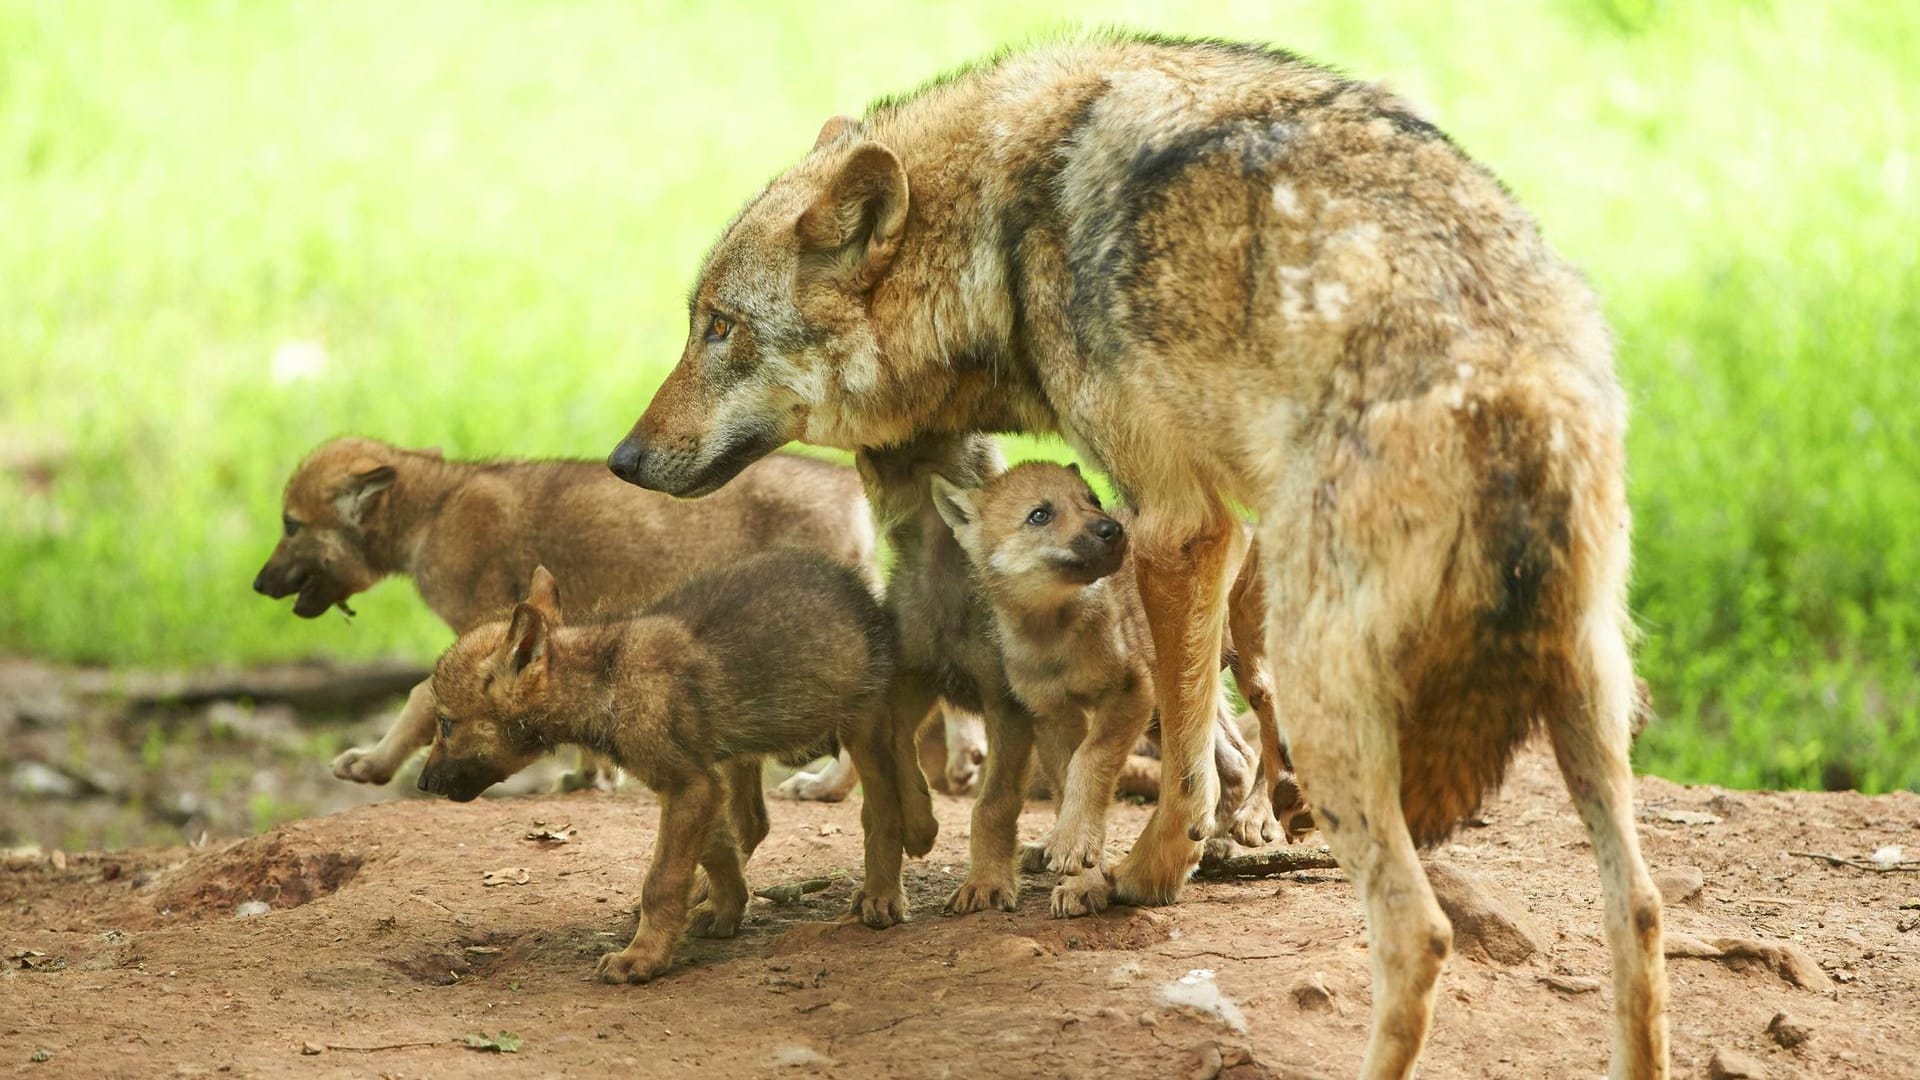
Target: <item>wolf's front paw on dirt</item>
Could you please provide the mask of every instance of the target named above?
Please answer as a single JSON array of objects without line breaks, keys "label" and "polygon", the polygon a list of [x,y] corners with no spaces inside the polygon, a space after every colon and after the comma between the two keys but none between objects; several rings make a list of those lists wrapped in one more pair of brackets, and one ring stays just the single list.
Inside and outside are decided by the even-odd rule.
[{"label": "wolf's front paw on dirt", "polygon": [[671,966],[671,943],[650,947],[630,946],[624,951],[602,955],[596,967],[596,973],[601,981],[613,984],[631,983],[636,984],[644,983],[666,972]]},{"label": "wolf's front paw on dirt", "polygon": [[1017,864],[1020,872],[1036,874],[1047,872],[1048,865],[1047,842],[1022,844],[1017,855]]},{"label": "wolf's front paw on dirt", "polygon": [[1132,851],[1114,869],[1111,897],[1115,902],[1140,906],[1155,906],[1174,903],[1178,900],[1188,876],[1198,864],[1203,845],[1183,839],[1153,843],[1150,832],[1142,835]]},{"label": "wolf's front paw on dirt", "polygon": [[905,922],[908,917],[908,903],[900,888],[896,886],[890,890],[869,891],[864,887],[855,891],[849,912],[869,928],[883,929]]},{"label": "wolf's front paw on dirt", "polygon": [[1102,868],[1094,867],[1064,877],[1051,893],[1050,910],[1054,918],[1071,918],[1094,914],[1106,909],[1110,904],[1111,883]]},{"label": "wolf's front paw on dirt", "polygon": [[798,772],[789,777],[774,789],[776,796],[798,801],[838,802],[844,799],[847,792],[834,782],[829,769],[821,773]]},{"label": "wolf's front paw on dirt", "polygon": [[946,910],[953,914],[960,915],[989,910],[1014,911],[1017,906],[1017,885],[1009,876],[1003,879],[981,878],[969,878],[951,895],[946,903]]},{"label": "wolf's front paw on dirt", "polygon": [[1097,865],[1102,859],[1103,840],[1098,830],[1089,826],[1082,816],[1070,812],[1061,816],[1046,844],[1046,866],[1055,873],[1074,874]]},{"label": "wolf's front paw on dirt", "polygon": [[395,771],[395,764],[378,755],[375,749],[361,748],[351,748],[338,755],[331,763],[332,774],[338,778],[367,784],[382,785],[390,781]]},{"label": "wolf's front paw on dirt", "polygon": [[745,906],[744,900],[738,903],[717,904],[709,897],[700,901],[691,910],[689,916],[689,934],[705,938],[729,938],[734,936],[741,921]]}]

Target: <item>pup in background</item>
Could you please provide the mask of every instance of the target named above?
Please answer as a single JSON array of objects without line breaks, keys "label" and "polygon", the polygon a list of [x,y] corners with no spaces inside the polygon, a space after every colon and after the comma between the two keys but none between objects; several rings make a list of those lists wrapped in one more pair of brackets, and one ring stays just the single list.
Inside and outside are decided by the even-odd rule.
[{"label": "pup in background", "polygon": [[[1059,918],[1091,913],[1106,907],[1109,886],[1105,870],[1106,819],[1118,777],[1155,715],[1154,649],[1132,567],[1124,525],[1108,512],[1075,467],[1030,461],[968,489],[936,475],[931,482],[934,505],[968,558],[975,584],[990,602],[1010,689],[1038,720],[1036,735],[1056,798],[1057,821],[1043,850],[1045,866],[1064,876],[1052,897],[1052,911]],[[1217,715],[1216,757],[1236,760],[1243,798],[1216,808],[1217,832],[1236,832],[1250,819],[1241,806],[1258,805],[1272,819],[1270,774],[1279,772],[1278,730],[1270,738],[1276,749],[1262,757],[1259,783],[1247,784],[1246,752],[1224,697]],[[1272,838],[1255,835],[1242,839],[1256,846]]]},{"label": "pup in background", "polygon": [[[420,779],[420,788],[466,802],[562,743],[604,754],[660,795],[659,837],[642,890],[639,925],[627,949],[602,956],[596,971],[608,982],[644,982],[666,971],[681,933],[731,937],[747,904],[743,851],[764,836],[765,820],[742,826],[739,785],[750,781],[756,802],[761,757],[806,760],[838,744],[850,751],[864,788],[865,879],[853,898],[853,913],[878,929],[906,919],[907,903],[899,883],[902,854],[924,855],[935,838],[931,804],[911,741],[895,741],[887,701],[898,649],[891,621],[856,571],[799,549],[777,549],[697,577],[633,618],[570,626],[563,621],[553,576],[536,569],[531,594],[504,620],[485,623],[461,636],[436,665],[437,737]],[[706,871],[708,895],[689,913],[696,866]]]},{"label": "pup in background", "polygon": [[[253,583],[256,591],[275,599],[294,594],[293,613],[311,620],[393,574],[411,577],[428,607],[460,635],[525,595],[534,566],[544,564],[566,578],[571,592],[609,609],[634,611],[700,571],[732,562],[776,542],[809,548],[873,576],[873,530],[857,476],[845,467],[797,456],[774,455],[746,469],[737,485],[711,499],[684,502],[618,482],[599,461],[449,461],[433,450],[407,450],[369,439],[339,438],[318,446],[291,475],[283,499],[283,537]],[[331,763],[336,777],[383,785],[434,734],[429,682],[422,682],[377,746],[347,749]],[[614,772],[588,755],[563,788],[610,785]]]}]

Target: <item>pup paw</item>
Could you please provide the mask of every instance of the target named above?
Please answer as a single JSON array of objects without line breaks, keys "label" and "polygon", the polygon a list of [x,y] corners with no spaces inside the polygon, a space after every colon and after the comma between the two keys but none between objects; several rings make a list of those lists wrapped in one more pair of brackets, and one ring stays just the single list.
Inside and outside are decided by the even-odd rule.
[{"label": "pup paw", "polygon": [[338,755],[331,763],[331,771],[337,778],[362,783],[382,785],[390,781],[395,771],[395,764],[379,756],[374,748],[351,748]]},{"label": "pup paw", "polygon": [[946,910],[953,914],[968,914],[986,910],[1015,911],[1017,906],[1017,886],[1010,876],[1002,880],[969,878],[946,901]]},{"label": "pup paw", "polygon": [[1073,918],[1097,913],[1109,906],[1112,886],[1105,873],[1098,867],[1065,876],[1051,893],[1050,910],[1053,918]]},{"label": "pup paw", "polygon": [[907,921],[908,915],[907,899],[897,885],[889,890],[868,891],[864,886],[854,892],[850,907],[850,913],[868,927],[875,929],[884,929]]},{"label": "pup paw", "polygon": [[615,984],[630,983],[637,984],[644,983],[666,972],[671,965],[671,947],[659,948],[638,948],[631,946],[624,951],[602,955],[596,967],[596,975],[604,982]]},{"label": "pup paw", "polygon": [[705,938],[732,938],[736,933],[744,911],[744,904],[716,905],[710,896],[696,904],[689,913],[689,934]]}]

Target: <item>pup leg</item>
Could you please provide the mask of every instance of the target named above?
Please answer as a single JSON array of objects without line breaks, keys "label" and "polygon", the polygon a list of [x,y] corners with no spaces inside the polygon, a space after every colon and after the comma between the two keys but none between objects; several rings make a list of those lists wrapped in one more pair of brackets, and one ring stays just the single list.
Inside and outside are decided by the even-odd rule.
[{"label": "pup leg", "polygon": [[[728,812],[718,817],[707,837],[699,860],[706,894],[698,898],[689,914],[688,931],[697,936],[712,938],[728,938],[735,934],[748,902],[748,892],[743,873],[744,856],[733,825],[732,787],[738,771],[730,767],[722,773],[728,790]],[[752,779],[757,790],[757,770]]]},{"label": "pup leg", "polygon": [[373,748],[351,748],[338,755],[331,763],[332,772],[338,778],[373,784],[385,784],[416,751],[431,744],[434,737],[436,704],[429,679],[417,684],[410,692],[406,704],[380,741]]},{"label": "pup leg", "polygon": [[[1133,849],[1114,871],[1114,898],[1132,904],[1162,904],[1174,901],[1200,857],[1203,838],[1219,787],[1211,754],[1219,691],[1218,668],[1226,605],[1227,571],[1244,551],[1244,531],[1223,506],[1215,504],[1211,523],[1180,541],[1141,551],[1136,572],[1156,651],[1155,684],[1160,703],[1162,747],[1162,783],[1156,808]],[[1152,537],[1156,531],[1145,520],[1135,533]]]},{"label": "pup leg", "polygon": [[[1260,750],[1258,776],[1246,798],[1231,815],[1230,833],[1237,842],[1248,847],[1260,847],[1292,834],[1282,826],[1281,815],[1290,818],[1305,807],[1296,805],[1276,806],[1275,789],[1285,779],[1291,781],[1292,765],[1281,742],[1274,702],[1274,681],[1267,657],[1266,631],[1267,603],[1257,541],[1250,549],[1228,598],[1228,625],[1233,657],[1232,669],[1236,685],[1258,721]],[[1297,793],[1297,783],[1287,789]]]},{"label": "pup leg", "polygon": [[1615,1080],[1661,1078],[1668,1076],[1667,986],[1663,960],[1661,902],[1640,855],[1633,816],[1632,781],[1628,755],[1630,717],[1635,708],[1635,686],[1624,639],[1616,620],[1591,614],[1584,649],[1586,657],[1584,708],[1548,717],[1548,728],[1561,772],[1589,834],[1600,871],[1607,935],[1613,964],[1615,1020],[1610,1074]]},{"label": "pup leg", "polygon": [[1105,703],[1093,713],[1090,723],[1070,754],[1057,805],[1057,823],[1047,849],[1048,867],[1057,873],[1074,874],[1103,866],[1105,859],[1106,821],[1119,773],[1152,717],[1153,697],[1143,686],[1135,692]]},{"label": "pup leg", "polygon": [[968,877],[946,902],[947,910],[958,915],[990,909],[1014,911],[1017,901],[1017,882],[1012,868],[1019,815],[1024,803],[1034,736],[1033,720],[1021,707],[1007,700],[989,702],[985,714],[988,748],[981,790],[972,810]]},{"label": "pup leg", "polygon": [[850,757],[844,750],[824,768],[814,771],[796,772],[776,787],[775,794],[780,797],[800,801],[838,802],[845,799],[857,782]]},{"label": "pup leg", "polygon": [[[770,831],[762,784],[762,761],[758,758],[735,758],[724,764],[722,771],[727,787],[727,818],[738,847],[738,862],[743,869],[758,845]],[[709,876],[704,867],[696,871],[691,894],[692,901],[697,904],[708,899],[710,892]]]},{"label": "pup leg", "polygon": [[1061,722],[1051,719],[1043,720],[1036,717],[1034,721],[1034,748],[1038,766],[1028,786],[1028,800],[1046,799],[1054,804],[1054,822],[1041,841],[1019,844],[1017,852],[1017,866],[1021,873],[1043,873],[1052,869],[1050,852],[1061,827],[1065,793],[1070,762],[1086,733],[1086,725],[1083,721]]},{"label": "pup leg", "polygon": [[562,793],[583,790],[613,791],[617,788],[620,778],[620,768],[612,759],[584,748],[579,747],[576,768],[564,774],[556,781],[555,790]]},{"label": "pup leg", "polygon": [[979,714],[959,709],[948,703],[941,705],[941,718],[944,728],[946,757],[944,768],[948,794],[964,795],[973,788],[986,755],[986,736],[984,720]]},{"label": "pup leg", "polygon": [[[911,728],[904,742],[895,737],[894,722],[898,717],[885,700],[861,712],[848,730],[843,730],[842,742],[851,754],[862,788],[862,822],[864,838],[864,879],[852,898],[851,913],[868,926],[880,930],[906,920],[907,902],[900,883],[905,838],[901,788],[912,786],[909,778],[901,776],[899,756],[903,751],[915,776],[920,774]],[[923,799],[926,795],[923,777],[919,789]]]},{"label": "pup leg", "polygon": [[1209,840],[1232,835],[1234,820],[1245,805],[1256,798],[1258,759],[1253,747],[1240,732],[1234,721],[1230,702],[1223,695],[1218,704],[1213,741],[1213,761],[1220,783],[1219,796],[1213,811],[1213,826],[1208,835]]},{"label": "pup leg", "polygon": [[720,778],[711,772],[703,771],[691,774],[678,790],[661,790],[660,826],[653,856],[642,890],[639,925],[630,944],[623,951],[602,955],[595,971],[603,981],[643,983],[665,972],[670,966],[674,947],[686,926],[690,888],[697,859],[707,848],[709,836],[717,824],[724,791]]},{"label": "pup leg", "polygon": [[[917,733],[936,706],[938,698],[929,687],[911,675],[896,677],[889,689],[879,732],[888,742],[876,749],[889,757],[886,774],[895,787],[895,800],[901,820],[902,845],[906,855],[918,858],[930,851],[937,837],[938,826],[925,773],[921,770]],[[861,776],[869,771],[862,767]]]}]

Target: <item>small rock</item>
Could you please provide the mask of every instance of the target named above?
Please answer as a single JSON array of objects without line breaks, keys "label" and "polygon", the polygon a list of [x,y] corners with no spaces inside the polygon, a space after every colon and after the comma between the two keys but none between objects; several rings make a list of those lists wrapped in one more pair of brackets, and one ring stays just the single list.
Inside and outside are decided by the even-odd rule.
[{"label": "small rock", "polygon": [[1509,965],[1522,963],[1544,947],[1544,938],[1525,916],[1523,907],[1480,876],[1450,863],[1436,862],[1426,865],[1427,875],[1439,903],[1453,926],[1455,948],[1461,952]]},{"label": "small rock", "polygon": [[1115,966],[1108,974],[1105,985],[1110,989],[1120,989],[1133,984],[1144,973],[1144,966],[1138,959],[1132,959]]},{"label": "small rock", "polygon": [[832,1059],[808,1046],[800,1044],[788,1044],[776,1048],[768,1063],[776,1068],[820,1067],[833,1065]]},{"label": "small rock", "polygon": [[1719,959],[1722,955],[1721,950],[1696,937],[1678,933],[1665,933],[1664,938],[1663,954],[1670,958]]},{"label": "small rock", "polygon": [[1298,1007],[1307,1011],[1317,1011],[1330,1009],[1333,1005],[1333,995],[1326,983],[1322,972],[1315,971],[1301,978],[1293,984],[1289,992]]},{"label": "small rock", "polygon": [[1216,1080],[1224,1066],[1219,1046],[1213,1043],[1205,1043],[1195,1049],[1182,1074],[1184,1080]]},{"label": "small rock", "polygon": [[325,1052],[325,1046],[319,1043],[312,1041],[304,1041],[300,1049],[301,1055],[312,1056],[319,1055]]},{"label": "small rock", "polygon": [[272,909],[267,902],[259,900],[251,900],[238,904],[235,909],[235,917],[242,918],[267,914]]},{"label": "small rock", "polygon": [[1746,804],[1741,800],[1729,794],[1723,792],[1715,795],[1708,800],[1707,806],[1708,810],[1725,818],[1731,819],[1746,809]]},{"label": "small rock", "polygon": [[1805,1025],[1794,1021],[1786,1012],[1775,1013],[1766,1030],[1778,1045],[1790,1049],[1800,1046],[1811,1038],[1812,1030]]},{"label": "small rock", "polygon": [[1705,883],[1704,875],[1699,867],[1688,865],[1667,867],[1653,874],[1653,880],[1665,904],[1677,904],[1692,898],[1700,893]]},{"label": "small rock", "polygon": [[1749,939],[1721,938],[1711,944],[1721,952],[1718,959],[1736,969],[1763,965],[1794,985],[1806,989],[1819,989],[1827,987],[1831,980],[1812,957],[1799,947],[1788,942],[1765,942]]},{"label": "small rock", "polygon": [[1538,977],[1542,983],[1555,990],[1569,994],[1583,994],[1599,990],[1602,985],[1601,981],[1593,977],[1546,974]]},{"label": "small rock", "polygon": [[1765,1076],[1764,1068],[1756,1059],[1741,1053],[1723,1048],[1715,1051],[1708,1065],[1709,1080],[1759,1080]]},{"label": "small rock", "polygon": [[14,766],[8,783],[14,794],[29,798],[47,798],[70,799],[79,797],[82,793],[82,786],[70,776],[41,762],[33,761],[23,761]]}]

